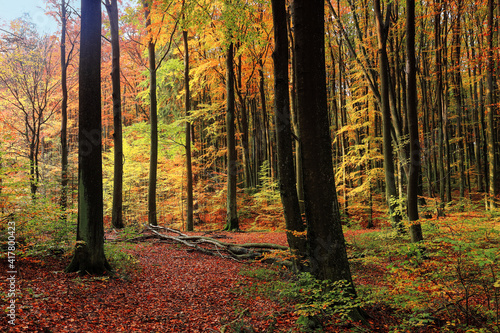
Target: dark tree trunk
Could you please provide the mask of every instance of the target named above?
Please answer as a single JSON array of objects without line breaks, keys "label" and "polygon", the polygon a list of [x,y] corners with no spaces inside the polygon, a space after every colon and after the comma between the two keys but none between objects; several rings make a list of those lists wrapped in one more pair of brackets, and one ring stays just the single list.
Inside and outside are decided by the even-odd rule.
[{"label": "dark tree trunk", "polygon": [[443,143],[444,139],[444,134],[445,128],[444,128],[442,96],[443,91],[441,53],[441,26],[440,22],[441,18],[441,5],[440,0],[435,1],[434,30],[434,44],[435,48],[436,76],[436,108],[438,115],[439,122],[438,125],[438,138],[439,146],[438,151],[439,189],[440,203],[438,211],[438,216],[442,216],[444,214],[443,210],[444,208],[446,189],[445,162],[444,164],[445,151]]},{"label": "dark tree trunk", "polygon": [[384,165],[386,188],[386,200],[389,207],[389,211],[392,223],[394,228],[401,232],[403,231],[401,224],[401,217],[396,211],[398,195],[396,189],[393,150],[391,135],[391,112],[389,94],[390,85],[389,78],[389,66],[386,47],[387,43],[387,38],[390,21],[390,16],[391,4],[386,10],[386,19],[384,23],[380,5],[380,0],[375,0],[374,5],[377,27],[378,46],[381,86],[381,100],[383,131],[383,143]]},{"label": "dark tree trunk", "polygon": [[112,219],[112,225],[116,228],[124,228],[123,215],[123,154],[122,131],[121,91],[120,82],[120,54],[118,16],[117,0],[106,0],[106,7],[109,17],[111,34],[112,56],[112,86],[113,114],[114,132],[113,136],[114,142],[114,171],[113,194]]},{"label": "dark tree trunk", "polygon": [[495,200],[495,196],[497,192],[496,176],[496,168],[497,170],[495,155],[495,128],[494,124],[495,102],[495,96],[493,78],[494,71],[493,40],[493,35],[494,23],[493,19],[494,7],[493,0],[488,0],[488,27],[487,40],[488,44],[487,49],[487,64],[488,68],[487,73],[487,127],[486,131],[487,135],[487,143],[489,174],[489,188],[488,209],[493,210],[497,205]]},{"label": "dark tree trunk", "polygon": [[[298,115],[300,136],[302,147],[305,204],[309,261],[311,273],[318,279],[328,279],[333,281],[342,280],[352,283],[352,279],[348,261],[336,195],[327,104],[325,62],[324,39],[324,2],[320,0],[294,0],[293,5],[293,14],[295,34],[295,43]],[[355,293],[352,285],[352,292]]]},{"label": "dark tree trunk", "polygon": [[228,46],[226,63],[227,67],[226,89],[227,93],[226,118],[227,152],[227,223],[224,230],[239,230],[239,223],[237,213],[236,193],[237,189],[237,158],[235,140],[235,126],[234,122],[235,118],[235,103],[234,80],[234,69],[233,62],[234,58],[233,51],[233,42]]},{"label": "dark tree trunk", "polygon": [[299,236],[297,232],[301,233],[306,230],[301,214],[296,186],[296,181],[294,165],[293,146],[293,136],[291,126],[290,116],[288,68],[289,61],[288,56],[288,47],[286,13],[286,0],[272,0],[272,7],[274,27],[275,45],[275,49],[273,54],[275,83],[274,85],[275,97],[274,105],[275,119],[275,126],[277,141],[278,169],[281,199],[283,206],[287,232],[287,237],[288,243],[292,251],[297,257],[295,263],[297,270],[304,270],[303,261],[306,257],[306,246],[305,235]]},{"label": "dark tree trunk", "polygon": [[[188,121],[186,121],[185,135],[186,163],[186,169],[187,181],[186,185],[187,197],[187,220],[186,227],[187,231],[194,231],[193,208],[193,181],[192,172],[191,149],[191,123]],[[189,50],[187,30],[183,30],[183,39],[185,51],[184,59],[185,63],[184,74],[185,96],[185,111],[187,117],[190,113],[190,99],[189,76]]]},{"label": "dark tree trunk", "polygon": [[408,217],[410,224],[410,233],[412,242],[417,242],[423,240],[421,227],[420,223],[414,222],[419,220],[418,205],[418,195],[419,175],[421,163],[420,156],[420,146],[418,128],[417,93],[416,78],[415,43],[415,0],[406,0],[406,12],[407,16],[406,23],[406,42],[407,58],[406,63],[407,81],[407,114],[410,144],[410,161],[408,182],[407,195],[407,201]]},{"label": "dark tree trunk", "polygon": [[67,136],[67,108],[68,100],[67,77],[66,45],[67,14],[67,5],[66,0],[61,0],[61,42],[60,46],[61,76],[61,88],[62,92],[61,111],[61,131],[60,135],[61,145],[61,192],[60,203],[62,214],[62,219],[65,220],[66,216],[65,212],[67,207],[68,179],[68,159]]},{"label": "dark tree trunk", "polygon": [[[158,139],[157,106],[156,83],[156,67],[155,44],[151,35],[148,44],[148,55],[150,79],[150,128],[151,126],[150,133],[151,142],[150,153],[150,169],[149,176],[148,199],[148,223],[152,225],[157,225],[156,198],[158,151]],[[147,0],[144,0],[145,13],[146,17],[146,25],[149,30],[151,27],[151,23],[149,6]]]},{"label": "dark tree trunk", "polygon": [[453,70],[452,77],[453,96],[455,101],[455,105],[457,118],[456,133],[457,138],[458,167],[459,189],[459,194],[460,198],[465,198],[465,187],[466,179],[465,181],[464,149],[464,140],[462,132],[462,114],[463,110],[462,105],[461,78],[461,67],[460,63],[461,51],[461,17],[462,5],[461,1],[457,1],[457,14],[453,22],[453,28],[451,58]]},{"label": "dark tree trunk", "polygon": [[83,274],[102,274],[111,269],[105,257],[104,250],[103,203],[101,140],[101,91],[100,87],[101,77],[100,67],[101,53],[101,2],[97,0],[82,0],[81,11],[81,25],[79,79],[79,150],[78,211],[77,238],[74,256],[65,272],[79,272]]}]

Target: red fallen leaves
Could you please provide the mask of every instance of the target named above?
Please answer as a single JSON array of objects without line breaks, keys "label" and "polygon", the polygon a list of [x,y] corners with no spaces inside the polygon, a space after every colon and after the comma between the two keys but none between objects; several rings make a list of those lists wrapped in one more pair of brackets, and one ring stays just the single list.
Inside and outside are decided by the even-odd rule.
[{"label": "red fallen leaves", "polygon": [[[100,279],[62,273],[69,259],[47,257],[40,260],[31,258],[18,259],[17,283],[20,288],[16,300],[16,326],[10,325],[5,314],[0,317],[0,331],[5,332],[218,332],[223,325],[238,319],[238,312],[248,308],[244,321],[258,332],[265,331],[272,326],[272,332],[285,332],[294,327],[296,319],[291,305],[284,308],[280,304],[266,299],[238,296],[232,291],[242,279],[251,282],[251,278],[238,275],[239,270],[245,265],[231,260],[214,257],[195,252],[188,252],[171,245],[162,243],[138,244],[132,252],[140,261],[141,271],[135,273],[129,282],[116,279]],[[230,233],[231,242],[269,242],[286,245],[286,236],[282,233]],[[0,291],[7,291],[6,276],[0,276]],[[7,262],[3,259],[0,263],[0,274],[7,274]]]}]

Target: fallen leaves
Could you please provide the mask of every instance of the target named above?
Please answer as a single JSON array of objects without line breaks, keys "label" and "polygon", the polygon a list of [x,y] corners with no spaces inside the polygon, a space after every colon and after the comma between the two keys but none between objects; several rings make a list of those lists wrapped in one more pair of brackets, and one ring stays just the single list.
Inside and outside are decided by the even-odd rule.
[{"label": "fallen leaves", "polygon": [[[52,257],[20,259],[18,277],[20,288],[17,301],[16,326],[9,325],[6,316],[0,317],[0,331],[9,332],[217,332],[239,317],[236,307],[248,309],[244,321],[258,331],[265,331],[272,323],[274,332],[289,331],[294,325],[292,309],[284,310],[281,305],[269,300],[248,298],[232,292],[239,281],[246,280],[251,283],[252,278],[238,275],[239,270],[246,265],[230,260],[207,255],[169,244],[155,242],[151,244],[137,244],[129,252],[138,258],[140,269],[130,277],[129,281],[104,277],[80,277],[75,274],[62,273],[69,259]],[[230,242],[269,242],[286,245],[286,236],[282,233],[233,233]],[[2,261],[0,265],[1,274],[7,271],[6,262]],[[5,277],[1,276],[0,289],[5,290]]]}]

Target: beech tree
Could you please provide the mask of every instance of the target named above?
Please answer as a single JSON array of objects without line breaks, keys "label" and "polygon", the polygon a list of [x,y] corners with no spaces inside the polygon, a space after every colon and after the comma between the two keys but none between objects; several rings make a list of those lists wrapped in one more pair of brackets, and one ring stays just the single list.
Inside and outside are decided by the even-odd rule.
[{"label": "beech tree", "polygon": [[285,0],[272,0],[272,6],[274,26],[275,42],[275,47],[273,56],[275,81],[274,85],[275,95],[274,105],[275,119],[275,126],[277,141],[278,168],[279,176],[279,187],[286,225],[288,243],[292,251],[298,258],[296,265],[299,269],[304,265],[300,261],[306,258],[306,250],[305,237],[296,234],[305,231],[305,224],[302,218],[296,185],[296,178],[294,165],[293,146],[293,138],[291,126],[291,122],[288,79],[289,79],[288,70],[289,61],[288,56],[288,44]]},{"label": "beech tree", "polygon": [[236,192],[237,188],[237,160],[235,134],[235,127],[234,123],[235,117],[235,105],[234,82],[234,70],[233,63],[234,59],[233,52],[233,44],[232,42],[228,45],[226,63],[227,68],[226,87],[227,92],[226,105],[226,124],[227,146],[227,223],[225,227],[226,230],[235,230],[239,229],[239,224],[237,212]]},{"label": "beech tree", "polygon": [[338,205],[334,178],[326,92],[326,80],[324,42],[324,2],[320,0],[295,0],[293,4],[293,19],[295,38],[298,119],[302,150],[304,183],[305,209],[307,224],[307,235],[309,263],[312,274],[317,278],[323,280],[328,279],[333,281],[345,280],[352,284],[352,279],[348,261]]},{"label": "beech tree", "polygon": [[415,42],[415,0],[406,0],[407,8],[406,7],[407,14],[406,26],[407,35],[406,39],[407,59],[406,65],[407,71],[407,102],[408,122],[410,141],[410,160],[407,195],[408,205],[408,217],[410,224],[410,233],[412,242],[417,242],[423,240],[421,225],[417,222],[419,218],[418,207],[418,186],[421,161],[420,156],[420,146],[418,128],[417,98],[416,75]]},{"label": "beech tree", "polygon": [[120,50],[117,0],[106,0],[105,5],[109,16],[111,36],[112,56],[112,85],[113,115],[114,132],[113,136],[114,144],[114,171],[113,194],[112,221],[112,225],[117,228],[124,228],[123,217],[123,164],[122,119],[121,102],[120,67]]},{"label": "beech tree", "polygon": [[102,171],[101,114],[101,72],[100,68],[101,58],[101,2],[97,0],[81,0],[81,26],[80,49],[79,78],[79,117],[78,184],[78,206],[77,239],[73,258],[65,272],[79,272],[83,274],[102,274],[112,269],[107,261],[104,252],[103,201]]},{"label": "beech tree", "polygon": [[150,136],[151,140],[150,155],[149,185],[148,188],[148,223],[152,225],[157,225],[156,197],[157,177],[158,153],[158,127],[157,104],[157,82],[156,78],[157,70],[155,48],[155,41],[154,41],[151,29],[151,3],[147,0],[143,0],[143,5],[145,9],[146,23],[146,27],[149,31],[148,45],[149,83],[150,105],[150,116],[149,114],[151,130]]}]

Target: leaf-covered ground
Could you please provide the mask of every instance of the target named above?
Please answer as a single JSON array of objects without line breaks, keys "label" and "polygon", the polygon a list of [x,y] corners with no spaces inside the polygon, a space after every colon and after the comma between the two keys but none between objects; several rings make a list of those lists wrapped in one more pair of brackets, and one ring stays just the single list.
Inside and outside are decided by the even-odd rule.
[{"label": "leaf-covered ground", "polygon": [[[114,252],[107,256],[113,259],[112,265],[120,267],[118,260],[126,261],[129,267],[121,267],[117,274],[120,278],[98,277],[83,277],[62,272],[70,259],[70,255],[16,258],[17,273],[16,326],[9,325],[5,314],[0,319],[0,332],[268,332],[306,332],[296,324],[299,317],[295,312],[292,301],[277,297],[275,279],[288,281],[289,275],[284,270],[260,263],[241,262],[200,253],[181,245],[150,239],[141,243],[106,247]],[[500,286],[500,217],[468,212],[451,214],[445,219],[424,220],[425,248],[424,255],[404,237],[396,235],[386,228],[365,230],[347,228],[345,232],[353,277],[359,296],[368,301],[364,309],[369,316],[370,327],[332,317],[324,318],[324,332],[494,332],[499,330]],[[286,245],[285,232],[246,232],[238,233],[218,232],[210,235],[222,237],[224,242],[243,243],[256,242]],[[0,260],[0,295],[2,300],[7,300],[7,260]],[[120,235],[109,233],[107,239],[116,238]]]},{"label": "leaf-covered ground", "polygon": [[[273,332],[286,331],[293,326],[296,319],[291,306],[284,306],[264,298],[250,298],[237,293],[238,286],[259,282],[238,274],[247,264],[190,251],[176,245],[154,242],[132,245],[128,251],[138,259],[137,271],[126,278],[119,279],[80,277],[76,274],[63,273],[68,258],[45,257],[37,259],[32,258],[18,259],[17,264],[18,268],[17,281],[21,291],[18,295],[15,326],[9,325],[4,314],[0,320],[0,331],[5,332],[218,332],[243,316],[251,319],[251,325],[257,332]],[[286,244],[284,233],[233,233],[228,236],[232,242],[273,242],[279,244]],[[6,276],[1,276],[1,291],[7,290]],[[6,261],[2,260],[0,270],[3,274],[8,271]]]}]

